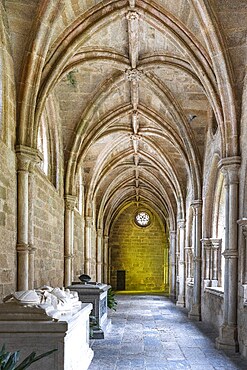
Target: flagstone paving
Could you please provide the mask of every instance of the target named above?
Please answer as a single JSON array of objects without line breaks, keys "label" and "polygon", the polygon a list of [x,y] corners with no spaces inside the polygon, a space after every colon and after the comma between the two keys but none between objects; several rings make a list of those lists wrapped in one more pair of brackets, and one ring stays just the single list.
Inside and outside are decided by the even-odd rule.
[{"label": "flagstone paving", "polygon": [[152,294],[154,295],[117,295],[118,304],[116,312],[111,313],[112,325],[111,331],[105,334],[105,339],[91,341],[94,352],[94,358],[88,370],[171,370],[180,369],[203,370],[227,370],[240,369],[247,370],[247,360],[242,358],[238,354],[230,355],[215,349],[215,340],[217,333],[213,328],[206,324],[201,322],[194,322],[188,319],[186,310],[177,307],[165,296]]}]

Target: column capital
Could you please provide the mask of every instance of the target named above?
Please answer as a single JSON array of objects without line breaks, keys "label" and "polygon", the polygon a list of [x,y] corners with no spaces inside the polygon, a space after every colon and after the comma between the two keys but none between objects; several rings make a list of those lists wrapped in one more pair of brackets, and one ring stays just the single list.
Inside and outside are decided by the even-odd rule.
[{"label": "column capital", "polygon": [[211,238],[204,238],[200,240],[202,241],[201,242],[205,250],[206,249],[211,249],[212,247],[212,242]]},{"label": "column capital", "polygon": [[[31,173],[33,171],[35,166],[43,160],[43,156],[41,152],[37,149],[29,147],[23,145],[19,145],[17,146],[16,147],[16,153],[17,157],[18,171],[26,171],[30,170]],[[32,167],[30,169],[30,165],[31,163]]]},{"label": "column capital", "polygon": [[198,200],[193,200],[190,205],[193,209],[197,210],[201,208],[202,206],[202,200],[200,199],[196,199]]},{"label": "column capital", "polygon": [[177,224],[179,229],[185,228],[186,224],[185,219],[179,219],[178,221],[177,219]]},{"label": "column capital", "polygon": [[221,159],[218,165],[219,170],[220,169],[224,176],[226,181],[226,184],[238,184],[239,182],[239,170],[241,163],[241,158],[237,156],[233,157],[229,157]]},{"label": "column capital", "polygon": [[73,211],[75,207],[77,197],[73,195],[69,194],[67,194],[64,196],[65,204],[65,208],[68,210]]},{"label": "column capital", "polygon": [[97,230],[97,235],[98,237],[102,237],[103,235],[103,229],[99,228]]},{"label": "column capital", "polygon": [[241,227],[242,228],[242,232],[246,240],[247,238],[247,218],[241,218],[243,219],[239,219],[237,222]]},{"label": "column capital", "polygon": [[104,235],[104,241],[107,242],[109,241],[109,236],[108,235]]},{"label": "column capital", "polygon": [[211,238],[212,246],[213,249],[217,249],[221,247],[222,243],[222,239],[216,238]]},{"label": "column capital", "polygon": [[91,216],[86,216],[85,219],[85,226],[88,227],[92,227],[93,225],[93,217]]}]

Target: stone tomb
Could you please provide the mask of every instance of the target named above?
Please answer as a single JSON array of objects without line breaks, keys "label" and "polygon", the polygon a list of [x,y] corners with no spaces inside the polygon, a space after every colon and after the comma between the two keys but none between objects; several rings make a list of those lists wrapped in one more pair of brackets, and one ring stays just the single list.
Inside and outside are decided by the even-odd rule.
[{"label": "stone tomb", "polygon": [[87,302],[93,304],[93,309],[91,315],[95,317],[100,328],[99,330],[93,330],[93,339],[104,339],[104,333],[108,330],[111,325],[111,320],[107,316],[107,291],[112,287],[106,284],[100,283],[87,283],[73,282],[71,286],[68,287],[70,291],[76,291],[78,294],[80,302]]},{"label": "stone tomb", "polygon": [[20,350],[21,361],[32,352],[35,351],[37,355],[54,349],[58,350],[31,365],[30,370],[42,370],[46,369],[59,370],[87,370],[93,357],[93,352],[89,345],[89,316],[92,309],[92,304],[77,302],[80,304],[69,310],[56,310],[50,305],[43,305],[19,304],[21,302],[11,301],[6,303],[0,304],[0,349],[4,343],[7,351],[12,351]]}]

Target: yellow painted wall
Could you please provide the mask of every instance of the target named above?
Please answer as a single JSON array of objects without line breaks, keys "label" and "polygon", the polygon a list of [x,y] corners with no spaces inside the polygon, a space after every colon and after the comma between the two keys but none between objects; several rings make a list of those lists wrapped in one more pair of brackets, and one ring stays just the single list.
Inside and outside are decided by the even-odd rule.
[{"label": "yellow painted wall", "polygon": [[126,270],[126,290],[137,291],[163,291],[168,289],[168,245],[167,238],[165,234],[164,228],[159,221],[157,216],[153,211],[151,214],[151,222],[150,226],[142,228],[136,226],[134,219],[137,209],[134,204],[123,211],[117,218],[113,224],[110,234],[109,243],[111,259],[111,284],[116,290],[116,282],[117,270]]}]

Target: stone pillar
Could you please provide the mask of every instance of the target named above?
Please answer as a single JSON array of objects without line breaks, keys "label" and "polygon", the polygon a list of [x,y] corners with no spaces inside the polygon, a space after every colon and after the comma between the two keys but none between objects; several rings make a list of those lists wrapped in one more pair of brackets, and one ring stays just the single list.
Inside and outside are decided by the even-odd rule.
[{"label": "stone pillar", "polygon": [[241,226],[243,235],[244,237],[244,246],[242,256],[243,256],[242,261],[242,282],[243,284],[247,284],[247,218],[243,218],[237,221],[240,226]]},{"label": "stone pillar", "polygon": [[66,287],[70,285],[71,285],[73,277],[73,255],[74,233],[74,211],[76,199],[76,197],[72,195],[67,194],[66,196],[65,194],[65,209],[64,232],[64,286]]},{"label": "stone pillar", "polygon": [[220,239],[211,239],[212,247],[212,268],[211,281],[212,279],[211,285],[212,287],[216,287],[219,286],[219,274],[221,262],[220,260],[221,252],[221,244],[222,240]]},{"label": "stone pillar", "polygon": [[102,245],[103,233],[102,229],[98,229],[97,232],[97,267],[96,274],[97,278],[97,282],[102,282],[102,259],[103,255],[102,250]]},{"label": "stone pillar", "polygon": [[36,249],[34,245],[34,197],[35,199],[34,192],[34,177],[35,167],[38,162],[34,161],[32,161],[29,166],[29,177],[28,198],[29,198],[28,205],[28,233],[29,255],[29,261],[28,276],[29,284],[28,282],[29,289],[34,289],[35,271],[34,265],[35,261],[35,251]]},{"label": "stone pillar", "polygon": [[178,273],[179,277],[179,284],[178,299],[176,303],[177,306],[185,307],[185,221],[183,220],[179,220],[178,223],[178,231],[179,251],[179,269]]},{"label": "stone pillar", "polygon": [[211,264],[211,259],[212,243],[210,239],[209,238],[205,238],[201,240],[203,252],[203,272],[204,288],[210,286],[211,284],[211,269],[212,271]]},{"label": "stone pillar", "polygon": [[17,200],[17,290],[28,290],[28,270],[29,266],[28,257],[28,180],[29,172],[28,172],[30,161],[29,157],[19,152],[17,155],[18,162],[17,163],[18,167],[17,168],[17,185],[18,189]]},{"label": "stone pillar", "polygon": [[226,209],[225,220],[226,227],[225,246],[225,250],[223,254],[225,258],[225,266],[224,303],[224,321],[220,329],[219,337],[216,340],[216,345],[218,349],[223,349],[234,352],[238,351],[237,320],[237,303],[238,281],[238,252],[237,225],[239,202],[238,195],[238,191],[240,159],[239,157],[233,157],[229,158],[225,158],[220,161],[219,166],[224,175],[226,187],[226,204],[225,211]]},{"label": "stone pillar", "polygon": [[170,258],[171,264],[170,291],[170,296],[172,300],[175,300],[176,296],[176,231],[170,231]]},{"label": "stone pillar", "polygon": [[41,153],[36,149],[20,145],[16,147],[17,163],[17,290],[23,290],[32,289],[34,282],[34,253],[35,249],[33,243],[34,238],[33,221],[33,202],[34,196],[33,192],[34,180],[34,170],[35,166],[41,159]]},{"label": "stone pillar", "polygon": [[104,238],[104,272],[103,270],[104,276],[104,283],[108,283],[109,281],[108,274],[109,264],[108,266],[109,261],[108,256],[108,251],[109,237],[105,235]]},{"label": "stone pillar", "polygon": [[85,265],[84,267],[85,273],[89,275],[90,277],[91,271],[91,262],[92,242],[92,225],[93,219],[91,216],[87,216],[85,219]]},{"label": "stone pillar", "polygon": [[201,245],[201,241],[202,219],[202,200],[195,200],[191,205],[193,209],[194,221],[193,219],[194,234],[193,232],[194,238],[193,237],[194,251],[194,275],[193,298],[193,302],[191,310],[189,313],[189,318],[197,321],[201,320],[201,278],[202,278],[201,274],[202,270]]}]

